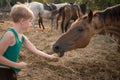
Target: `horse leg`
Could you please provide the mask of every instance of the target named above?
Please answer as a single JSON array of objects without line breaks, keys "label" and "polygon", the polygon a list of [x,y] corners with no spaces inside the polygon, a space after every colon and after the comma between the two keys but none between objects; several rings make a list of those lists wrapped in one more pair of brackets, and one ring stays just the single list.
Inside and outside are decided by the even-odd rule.
[{"label": "horse leg", "polygon": [[56,29],[58,29],[58,24],[59,18],[57,16],[56,23]]},{"label": "horse leg", "polygon": [[35,31],[36,31],[35,27],[35,23],[37,19],[37,18],[40,16],[35,14],[34,16],[35,16],[33,20],[32,21],[32,26],[34,30]]},{"label": "horse leg", "polygon": [[41,28],[41,21],[39,17],[38,22],[39,28]]},{"label": "horse leg", "polygon": [[64,32],[64,18],[61,23],[61,28],[63,34]]},{"label": "horse leg", "polygon": [[65,29],[65,33],[67,31],[69,23],[70,23],[70,18],[67,22],[66,20]]},{"label": "horse leg", "polygon": [[66,19],[64,14],[61,15],[62,19],[61,26],[62,33],[66,32],[65,31],[65,29],[64,28]]},{"label": "horse leg", "polygon": [[43,20],[41,16],[41,24],[43,28],[44,30],[45,28],[43,24]]},{"label": "horse leg", "polygon": [[51,18],[51,31],[52,33],[53,25],[53,18]]},{"label": "horse leg", "polygon": [[43,29],[45,29],[45,28],[43,24],[43,20],[41,16],[39,16],[39,21],[38,19],[39,27],[40,29],[42,25]]},{"label": "horse leg", "polygon": [[57,15],[56,24],[56,29],[58,29],[58,22],[60,18],[60,14]]},{"label": "horse leg", "polygon": [[34,31],[36,31],[35,28],[35,19],[34,19],[31,24],[32,24],[32,27]]}]

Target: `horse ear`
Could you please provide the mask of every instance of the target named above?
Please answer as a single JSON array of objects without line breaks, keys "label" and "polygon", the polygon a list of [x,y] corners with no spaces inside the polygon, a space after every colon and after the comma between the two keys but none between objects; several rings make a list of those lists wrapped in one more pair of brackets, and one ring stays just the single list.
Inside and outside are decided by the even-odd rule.
[{"label": "horse ear", "polygon": [[93,15],[93,11],[92,13],[91,9],[88,15],[88,22],[90,23],[92,21]]}]

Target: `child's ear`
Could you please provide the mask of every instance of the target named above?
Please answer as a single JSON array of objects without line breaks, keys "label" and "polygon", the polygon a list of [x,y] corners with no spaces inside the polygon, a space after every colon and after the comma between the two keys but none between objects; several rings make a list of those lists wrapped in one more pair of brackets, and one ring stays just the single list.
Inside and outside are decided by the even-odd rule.
[{"label": "child's ear", "polygon": [[20,21],[19,22],[22,24],[24,23],[22,22],[26,21],[22,18],[18,20]]}]

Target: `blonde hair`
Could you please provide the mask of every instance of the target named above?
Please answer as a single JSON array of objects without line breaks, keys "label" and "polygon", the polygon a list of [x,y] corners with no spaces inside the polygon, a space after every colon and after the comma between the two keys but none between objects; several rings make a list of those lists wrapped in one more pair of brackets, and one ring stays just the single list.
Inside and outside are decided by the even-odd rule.
[{"label": "blonde hair", "polygon": [[27,19],[26,20],[31,18],[32,20],[34,17],[33,12],[30,10],[26,4],[15,4],[12,8],[10,14],[10,15],[12,18],[14,22],[19,22],[19,20],[23,18],[23,19]]}]

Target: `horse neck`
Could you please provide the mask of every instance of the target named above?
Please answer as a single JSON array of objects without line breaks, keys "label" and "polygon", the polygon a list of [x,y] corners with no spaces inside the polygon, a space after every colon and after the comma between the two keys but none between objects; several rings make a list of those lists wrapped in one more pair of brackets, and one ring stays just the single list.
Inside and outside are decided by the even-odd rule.
[{"label": "horse neck", "polygon": [[[103,16],[102,13],[99,17],[100,21],[99,19],[101,26],[96,29],[98,32],[99,33],[103,32],[105,35],[106,33],[112,35],[110,36],[114,35],[117,40],[118,38],[120,42],[120,26],[119,22],[120,24],[120,19],[116,18],[118,19],[114,18],[109,17],[111,16]],[[98,23],[97,25],[99,25]]]},{"label": "horse neck", "polygon": [[112,35],[117,36],[115,37],[120,39],[120,23],[119,25],[120,21],[114,20],[107,21],[106,19],[104,26],[104,29],[105,33],[110,33],[108,34]]}]

